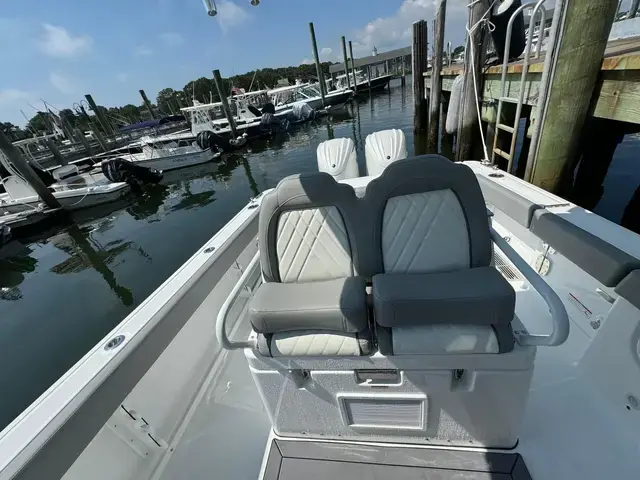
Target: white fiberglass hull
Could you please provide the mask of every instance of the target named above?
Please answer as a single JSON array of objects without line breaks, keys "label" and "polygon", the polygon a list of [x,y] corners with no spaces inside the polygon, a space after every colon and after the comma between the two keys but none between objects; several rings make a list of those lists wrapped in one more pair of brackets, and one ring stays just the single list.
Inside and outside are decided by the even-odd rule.
[{"label": "white fiberglass hull", "polygon": [[[122,196],[127,194],[130,190],[129,184],[122,182],[107,184],[67,190],[54,192],[53,195],[65,210],[77,210],[116,201]],[[38,196],[33,196],[16,199],[12,199],[5,193],[0,196],[0,209],[12,213],[16,213],[33,209],[43,202]]]},{"label": "white fiberglass hull", "polygon": [[[222,350],[211,321],[255,253],[261,196],[255,198],[32,405],[0,433],[0,479],[52,478],[106,480],[198,478],[257,478],[264,442],[270,437],[272,420],[263,406],[264,391],[257,390],[249,374],[256,372],[257,362],[246,363],[243,352]],[[572,250],[552,250],[527,226],[529,202],[567,221],[567,232],[577,226],[603,241],[604,248],[640,258],[638,236],[557,197],[479,163],[467,163],[482,182],[493,217],[493,227],[531,267],[539,258],[545,281],[558,293],[570,314],[570,337],[562,346],[537,348],[534,373],[517,446],[508,451],[520,453],[534,479],[568,479],[637,478],[640,462],[637,453],[637,388],[634,381],[638,376],[637,334],[640,330],[640,309],[612,287],[607,287],[570,260]],[[444,415],[481,385],[483,364],[493,361],[489,354],[479,353],[460,358],[455,354],[439,355],[442,364],[430,385],[420,395],[444,392],[451,402],[429,405],[429,415],[415,417],[436,428]],[[398,369],[398,361],[377,353],[367,357],[347,358],[349,368],[337,368],[341,362],[329,358],[311,384],[293,391],[302,398],[317,398],[332,409],[341,401],[320,382],[322,376],[337,370],[351,392],[363,392],[362,397],[406,398],[390,392],[396,385],[357,381],[356,370],[382,372]],[[446,472],[467,478],[530,478],[510,473],[466,475],[462,463],[465,451],[486,454],[486,463],[496,463],[492,451],[470,442],[463,446],[441,446],[362,441],[360,449],[342,463],[364,463],[374,449],[391,447],[415,463],[420,460],[414,449],[423,453],[446,452],[458,463]],[[528,332],[538,336],[550,330],[548,307],[522,275],[512,272],[509,281],[517,295],[516,318]],[[232,305],[226,334],[235,341],[245,340],[251,328],[246,315],[252,288],[238,290],[237,303]],[[277,370],[302,369],[318,363],[318,358],[269,359],[274,379],[281,375]],[[323,421],[322,411],[301,417],[296,407],[287,409],[283,390],[277,390],[279,414],[309,424]],[[371,468],[363,467],[352,475],[321,476],[322,468],[305,470],[303,474],[276,477],[263,472],[262,478],[354,478]],[[409,475],[390,454],[384,461],[388,467],[382,479]],[[462,362],[474,361],[472,382],[453,382]],[[405,369],[407,382],[435,361],[431,358],[415,358],[415,366]],[[344,180],[362,196],[373,176]],[[301,453],[312,438],[301,431],[305,438],[288,439]],[[347,452],[340,440],[324,441],[335,452]],[[500,272],[509,274],[511,267],[503,262]],[[472,408],[459,418],[469,418],[476,410]],[[255,263],[255,279],[260,278],[259,265]],[[412,431],[417,440],[425,431]],[[594,447],[594,439],[607,448]],[[592,273],[602,274],[596,264]]]},{"label": "white fiberglass hull", "polygon": [[221,155],[218,153],[213,153],[208,150],[203,151],[193,152],[182,154],[162,156],[154,158],[148,158],[141,154],[133,154],[122,158],[129,160],[139,166],[165,171],[199,165],[216,159]]}]

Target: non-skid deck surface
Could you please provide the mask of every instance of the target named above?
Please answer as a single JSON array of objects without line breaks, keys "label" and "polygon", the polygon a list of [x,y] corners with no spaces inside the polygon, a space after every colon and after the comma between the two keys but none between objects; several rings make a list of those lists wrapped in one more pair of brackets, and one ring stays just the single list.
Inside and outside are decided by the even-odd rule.
[{"label": "non-skid deck surface", "polygon": [[360,444],[300,441],[273,439],[271,445],[263,480],[278,480],[355,479],[434,480],[532,480],[521,456],[516,453],[490,453],[436,449],[373,446]]}]

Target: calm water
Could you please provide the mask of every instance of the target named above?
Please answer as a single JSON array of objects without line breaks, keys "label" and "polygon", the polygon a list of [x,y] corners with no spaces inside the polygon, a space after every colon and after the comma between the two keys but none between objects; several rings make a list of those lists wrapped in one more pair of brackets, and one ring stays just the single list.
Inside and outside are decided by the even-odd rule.
[{"label": "calm water", "polygon": [[[319,142],[336,137],[350,137],[355,141],[361,166],[364,161],[364,139],[370,132],[397,127],[405,132],[409,156],[413,153],[412,110],[411,88],[402,89],[398,80],[394,80],[389,91],[364,99],[332,116],[300,127],[282,141],[253,147],[252,153],[231,159],[226,166],[207,165],[167,173],[162,185],[142,198],[131,197],[121,204],[111,204],[98,211],[80,212],[75,224],[25,244],[10,256],[0,257],[0,416],[0,430],[4,427],[112,329],[230,219],[252,196],[275,185],[284,175],[317,170],[315,150]],[[637,166],[632,169],[630,160],[637,154],[640,140],[629,136],[620,148],[612,167],[617,173],[606,180],[605,193],[617,190],[622,192],[618,200],[602,200],[604,214],[618,221],[626,202],[639,182]]]}]

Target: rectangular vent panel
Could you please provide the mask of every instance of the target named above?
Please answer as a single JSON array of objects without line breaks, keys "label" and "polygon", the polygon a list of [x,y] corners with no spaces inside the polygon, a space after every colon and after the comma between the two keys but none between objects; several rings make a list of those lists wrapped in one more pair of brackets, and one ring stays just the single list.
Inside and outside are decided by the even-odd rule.
[{"label": "rectangular vent panel", "polygon": [[495,267],[507,280],[512,281],[523,281],[525,280],[521,273],[516,268],[500,251],[494,250],[494,254],[493,258]]},{"label": "rectangular vent panel", "polygon": [[424,414],[427,400],[425,398],[415,399],[391,398],[354,398],[344,397],[342,402],[348,424],[353,427],[387,428],[398,429],[424,429]]}]

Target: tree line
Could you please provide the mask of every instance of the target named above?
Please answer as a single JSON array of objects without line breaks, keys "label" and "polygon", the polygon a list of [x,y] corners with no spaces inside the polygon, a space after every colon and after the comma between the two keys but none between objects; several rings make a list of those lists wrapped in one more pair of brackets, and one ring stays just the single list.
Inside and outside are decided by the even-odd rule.
[{"label": "tree line", "polygon": [[[79,129],[84,132],[97,129],[106,134],[96,118],[86,107],[75,105],[75,109],[67,108],[55,112],[40,111],[28,120],[26,127],[23,129],[9,122],[0,122],[0,128],[13,141],[21,140],[35,135],[50,134],[55,131],[54,122],[64,131]],[[229,95],[233,87],[248,90],[254,90],[275,88],[279,79],[286,79],[293,84],[297,78],[303,81],[317,81],[315,64],[302,64],[304,65],[275,68],[266,68],[237,75],[223,79],[223,90]],[[179,114],[182,107],[193,105],[193,100],[204,103],[220,101],[212,78],[202,77],[187,83],[180,91],[165,87],[158,94],[152,108],[159,115]],[[114,126],[121,126],[142,121],[150,118],[145,105],[128,104],[120,107],[106,107],[98,105],[98,109],[103,113]],[[329,77],[329,68],[332,62],[323,62],[322,67],[325,77]]]}]

